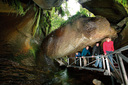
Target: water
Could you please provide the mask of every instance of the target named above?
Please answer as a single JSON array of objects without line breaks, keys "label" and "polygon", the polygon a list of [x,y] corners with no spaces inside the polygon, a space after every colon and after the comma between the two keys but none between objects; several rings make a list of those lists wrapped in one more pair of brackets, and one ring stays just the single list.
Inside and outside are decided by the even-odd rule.
[{"label": "water", "polygon": [[54,85],[70,85],[68,81],[70,80],[68,74],[67,73],[67,69],[63,70],[62,70],[56,73],[55,74],[53,79],[52,80],[51,84]]},{"label": "water", "polygon": [[[54,77],[51,82],[50,84],[53,85],[94,85],[92,81],[94,80],[92,79],[97,79],[101,81],[104,85],[112,85],[111,78],[110,76],[104,76],[103,73],[98,72],[94,71],[81,70],[70,68],[66,69],[60,71],[56,73],[55,73]],[[117,84],[115,85],[121,85],[119,84],[115,83]]]}]

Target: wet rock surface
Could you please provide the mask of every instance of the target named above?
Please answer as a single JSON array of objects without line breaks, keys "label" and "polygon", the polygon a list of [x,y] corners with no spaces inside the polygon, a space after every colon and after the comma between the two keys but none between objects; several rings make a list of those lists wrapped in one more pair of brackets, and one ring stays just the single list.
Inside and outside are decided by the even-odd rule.
[{"label": "wet rock surface", "polygon": [[37,5],[43,9],[49,9],[53,7],[57,7],[61,5],[63,1],[64,0],[33,0]]},{"label": "wet rock surface", "polygon": [[116,2],[113,0],[79,0],[79,2],[83,7],[88,9],[90,11],[96,15],[99,15],[107,18],[110,22],[111,23],[117,23],[121,21],[123,19],[128,16],[128,15],[125,9],[122,5],[117,2]]},{"label": "wet rock surface", "polygon": [[120,30],[118,34],[118,36],[115,41],[115,48],[117,49],[122,47],[128,45],[128,36],[127,38],[128,34],[128,17],[125,18],[120,22],[116,25],[118,25],[120,29],[118,30]]},{"label": "wet rock surface", "polygon": [[112,28],[111,28],[109,23],[105,18],[101,17],[88,17],[90,18],[85,17],[81,17],[70,24],[68,24],[65,26],[59,28],[46,37],[42,42],[41,47],[41,52],[40,50],[38,59],[39,61],[43,59],[44,55],[49,57],[50,58],[57,58],[65,56],[75,52],[83,49],[86,45],[90,45],[90,46],[94,44],[95,42],[99,41],[108,36],[115,37],[116,35],[116,31]]},{"label": "wet rock surface", "polygon": [[34,72],[32,68],[27,68],[18,64],[18,63],[5,59],[0,59],[0,69],[1,67],[0,72],[0,78],[1,82],[0,80],[1,85],[7,85],[11,84],[9,85],[13,84],[17,85],[20,84],[18,85],[25,84],[31,84],[34,82],[30,81],[35,79],[35,75],[34,77],[33,74],[36,75],[33,73],[28,74],[30,73],[27,74],[27,72],[32,72],[33,71]]},{"label": "wet rock surface", "polygon": [[18,15],[15,13],[0,13],[0,20],[1,18],[0,23],[0,58],[6,58],[18,61],[19,62],[25,64],[23,65],[35,66],[35,57],[33,53],[36,51],[34,51],[40,44],[40,40],[41,42],[42,37],[38,36],[40,35],[33,36],[34,24],[35,26],[36,20],[35,11],[32,9],[30,9],[24,16]]},{"label": "wet rock surface", "polygon": [[0,59],[0,85],[42,85],[42,84],[44,85],[48,83],[53,77],[53,73],[52,73],[49,71],[40,70],[36,67],[27,66],[21,65],[18,63],[7,59],[1,58]]},{"label": "wet rock surface", "polygon": [[16,18],[16,14],[0,13],[0,19],[1,17],[0,26],[0,37],[1,35],[0,39],[1,43],[0,41],[0,46],[1,52],[0,50],[0,55],[8,55],[6,54],[13,55],[17,55],[21,53],[25,53],[29,51],[27,50],[31,48],[30,43],[30,41],[32,37],[31,33],[32,31],[32,27],[35,21],[34,18],[35,11],[34,13],[33,10],[31,10],[25,15],[27,16],[17,16]]}]

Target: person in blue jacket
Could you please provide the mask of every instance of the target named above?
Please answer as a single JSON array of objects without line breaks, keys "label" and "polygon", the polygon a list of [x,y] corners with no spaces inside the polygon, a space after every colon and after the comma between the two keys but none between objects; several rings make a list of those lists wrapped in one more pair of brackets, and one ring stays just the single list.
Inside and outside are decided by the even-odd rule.
[{"label": "person in blue jacket", "polygon": [[79,65],[79,59],[78,61],[79,58],[77,57],[81,57],[81,53],[79,52],[77,52],[75,56],[76,58],[76,65]]},{"label": "person in blue jacket", "polygon": [[85,67],[87,63],[86,57],[85,59],[85,56],[90,55],[91,55],[90,51],[89,50],[89,46],[85,46],[87,47],[82,50],[82,54],[84,65]]}]

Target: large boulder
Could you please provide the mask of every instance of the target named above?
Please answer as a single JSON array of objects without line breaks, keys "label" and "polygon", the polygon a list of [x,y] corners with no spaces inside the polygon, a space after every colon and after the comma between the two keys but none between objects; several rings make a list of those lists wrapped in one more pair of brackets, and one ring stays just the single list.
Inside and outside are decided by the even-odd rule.
[{"label": "large boulder", "polygon": [[57,7],[61,5],[63,1],[64,0],[33,0],[37,5],[43,9],[49,9],[53,7]]},{"label": "large boulder", "polygon": [[[41,50],[37,57],[38,64],[43,65],[42,62],[43,62],[42,60],[47,57],[52,58],[57,58],[65,56],[75,52],[82,49],[87,45],[92,45],[96,42],[99,41],[104,38],[108,36],[115,37],[116,35],[116,31],[112,28],[110,27],[110,23],[108,22],[106,18],[100,17],[81,17],[70,23],[65,26],[61,27],[54,31],[44,39],[41,45]],[[49,61],[48,63],[50,63]]]},{"label": "large boulder", "polygon": [[117,23],[123,19],[128,16],[128,15],[125,9],[122,5],[117,2],[116,2],[113,0],[79,0],[79,2],[83,7],[88,9],[90,11],[96,15],[100,15],[107,18],[110,22],[114,24]]}]

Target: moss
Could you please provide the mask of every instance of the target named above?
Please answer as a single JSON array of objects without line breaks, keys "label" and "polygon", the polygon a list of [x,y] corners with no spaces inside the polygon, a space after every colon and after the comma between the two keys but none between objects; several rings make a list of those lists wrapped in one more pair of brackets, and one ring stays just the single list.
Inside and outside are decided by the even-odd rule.
[{"label": "moss", "polygon": [[15,56],[10,60],[12,60],[20,64],[23,64],[21,62],[22,60],[31,56],[32,57],[34,57],[33,53],[29,50],[29,52],[25,54],[20,54],[16,56]]},{"label": "moss", "polygon": [[[80,9],[79,13],[78,11],[74,16],[70,17],[69,16],[67,21],[66,19],[66,21],[62,19],[62,15],[60,18],[56,12],[56,9],[60,10],[60,8],[53,8],[51,13],[52,19],[52,31],[60,27],[66,26],[65,25],[70,23],[71,25],[72,23],[72,22],[79,18],[83,16],[88,17],[95,17],[95,15],[86,9],[81,6]],[[64,14],[69,15],[67,13]],[[66,12],[67,12],[67,11],[66,10]],[[54,21],[54,19],[55,19],[55,20]],[[57,24],[56,25],[56,23],[57,23]]]},{"label": "moss", "polygon": [[114,0],[116,1],[124,6],[124,7],[128,14],[128,1],[126,0]]},{"label": "moss", "polygon": [[36,21],[33,28],[33,35],[34,37],[37,30],[38,26],[39,27],[40,18],[41,14],[40,16],[41,12],[41,8],[38,8],[40,9],[36,12],[35,17]]},{"label": "moss", "polygon": [[126,0],[114,0],[117,1],[119,4],[120,2],[123,6],[127,6],[128,5],[128,1]]},{"label": "moss", "polygon": [[63,23],[62,23],[60,27],[62,27],[66,25],[67,24],[72,24],[73,22],[74,21],[80,18],[81,17],[86,17],[88,16],[81,14],[83,13],[77,12],[77,14],[73,16],[68,18],[68,20]]},{"label": "moss", "polygon": [[[17,14],[24,16],[29,9],[31,8],[31,4],[27,4],[27,6],[25,7],[28,7],[24,9],[21,1],[19,0],[2,0],[3,2],[9,4],[9,6],[10,6],[17,11]],[[27,2],[30,3],[30,2],[31,1]]]},{"label": "moss", "polygon": [[50,11],[46,10],[43,10],[41,17],[41,20],[39,24],[40,27],[38,28],[41,28],[44,35],[45,36],[46,36],[50,33],[51,25],[51,16]]}]

